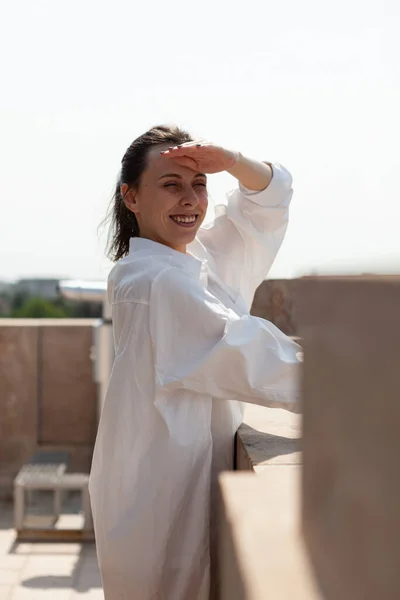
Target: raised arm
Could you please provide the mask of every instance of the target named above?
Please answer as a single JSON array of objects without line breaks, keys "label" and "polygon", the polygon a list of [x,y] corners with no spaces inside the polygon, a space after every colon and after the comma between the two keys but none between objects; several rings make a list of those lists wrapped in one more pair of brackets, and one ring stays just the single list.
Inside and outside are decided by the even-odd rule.
[{"label": "raised arm", "polygon": [[291,175],[280,163],[266,163],[245,157],[241,154],[212,144],[204,143],[200,145],[190,143],[170,150],[164,153],[183,165],[209,173],[214,173],[225,170],[238,179],[238,187],[227,195],[227,205],[217,205],[216,210],[216,217],[213,223],[199,230],[193,249],[201,256],[202,246],[212,255],[217,273],[226,283],[243,296],[250,307],[256,288],[266,278],[284,238],[288,222],[289,207],[293,193]]},{"label": "raised arm", "polygon": [[287,229],[289,214],[289,207],[292,196],[292,179],[290,173],[278,163],[272,163],[269,167],[273,174],[269,185],[263,190],[257,191],[244,188],[241,184],[227,196],[227,205],[216,206],[216,218],[210,226],[199,231],[198,236],[200,242],[204,245],[214,258],[219,272],[226,283],[242,294],[249,308],[257,288],[267,276],[282,243]]},{"label": "raised arm", "polygon": [[172,391],[186,390],[223,400],[237,400],[272,407],[279,407],[298,412],[300,358],[301,348],[270,323],[262,319],[250,316],[239,317],[225,307],[194,278],[177,268],[171,267],[165,271],[153,282],[149,306],[149,325],[157,376],[157,385],[161,388]]},{"label": "raised arm", "polygon": [[244,156],[238,151],[236,154],[236,160],[231,168],[226,169],[232,176],[236,178],[241,186],[253,191],[261,191],[266,189],[272,180],[273,172],[270,164],[251,159]]}]

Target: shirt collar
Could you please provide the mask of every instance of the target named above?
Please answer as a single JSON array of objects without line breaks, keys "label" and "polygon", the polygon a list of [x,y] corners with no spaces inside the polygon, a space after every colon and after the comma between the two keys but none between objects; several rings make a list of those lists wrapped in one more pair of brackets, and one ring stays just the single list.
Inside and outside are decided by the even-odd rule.
[{"label": "shirt collar", "polygon": [[173,264],[177,264],[197,277],[200,277],[202,266],[202,261],[187,253],[185,254],[175,250],[163,244],[144,238],[138,237],[130,238],[129,256],[131,257],[138,256],[138,254],[145,255],[149,257],[160,255],[164,257]]}]

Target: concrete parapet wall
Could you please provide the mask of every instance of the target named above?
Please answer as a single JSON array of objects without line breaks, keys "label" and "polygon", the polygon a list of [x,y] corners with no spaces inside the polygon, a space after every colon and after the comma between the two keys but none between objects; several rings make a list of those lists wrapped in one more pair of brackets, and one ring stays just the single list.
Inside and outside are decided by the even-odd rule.
[{"label": "concrete parapet wall", "polygon": [[266,280],[257,289],[254,297],[251,312],[252,315],[260,317],[270,321],[286,334],[290,336],[297,336],[297,328],[294,316],[296,299],[295,301],[297,279],[276,279],[274,280]]},{"label": "concrete parapet wall", "polygon": [[0,326],[0,496],[7,497],[11,495],[13,479],[24,462],[39,448],[69,449],[71,453],[71,468],[78,470],[89,469],[97,425],[97,387],[93,380],[91,355],[93,320],[41,319],[2,319]]},{"label": "concrete parapet wall", "polygon": [[220,600],[324,600],[318,589],[302,538],[299,524],[300,494],[300,465],[271,465],[258,476],[248,473],[226,473],[221,476],[222,515],[221,556],[220,560],[222,584]]},{"label": "concrete parapet wall", "polygon": [[312,577],[303,569],[308,560],[301,544],[301,535],[292,535],[298,526],[299,473],[302,456],[300,451],[301,417],[279,409],[269,409],[249,404],[246,408],[244,422],[238,430],[236,438],[236,473],[224,474],[220,477],[221,495],[220,573],[221,579],[221,600],[263,600],[270,597],[276,600],[319,600]]},{"label": "concrete parapet wall", "polygon": [[296,308],[294,317],[304,349],[304,364],[302,381],[303,403],[303,427],[301,444],[304,465],[300,465],[297,422],[293,429],[292,416],[281,417],[284,421],[278,424],[272,411],[256,407],[249,409],[236,440],[237,467],[242,473],[225,474],[221,477],[222,511],[221,559],[222,600],[377,600],[398,600],[400,596],[400,521],[398,514],[400,503],[400,484],[398,464],[400,455],[400,344],[400,277],[305,278],[296,282]]},{"label": "concrete parapet wall", "polygon": [[369,278],[306,278],[298,283],[296,316],[304,343],[303,422],[304,473],[303,478],[303,530],[314,568],[327,600],[398,600],[400,596],[400,480],[399,476],[400,436],[400,277],[382,277]]},{"label": "concrete parapet wall", "polygon": [[1,326],[0,322],[0,471],[0,494],[4,496],[10,492],[12,479],[14,475],[25,460],[35,451],[36,445],[38,414],[36,400],[38,383],[38,326],[26,327]]},{"label": "concrete parapet wall", "polygon": [[280,409],[269,409],[254,405],[247,405],[245,412],[245,418],[237,433],[236,440],[236,470],[251,470],[257,473],[261,472],[270,465],[292,465],[301,463],[300,441],[301,431],[301,417]]}]

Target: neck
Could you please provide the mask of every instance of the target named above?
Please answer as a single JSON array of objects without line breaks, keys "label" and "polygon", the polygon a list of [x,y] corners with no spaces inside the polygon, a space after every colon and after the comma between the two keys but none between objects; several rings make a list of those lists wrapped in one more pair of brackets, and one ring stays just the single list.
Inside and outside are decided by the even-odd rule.
[{"label": "neck", "polygon": [[182,253],[185,254],[187,253],[187,246],[186,244],[182,245],[173,245],[175,244],[165,242],[159,239],[153,238],[155,237],[144,235],[143,234],[138,237],[141,237],[145,239],[148,239],[155,242],[166,246],[169,247],[174,250]]}]

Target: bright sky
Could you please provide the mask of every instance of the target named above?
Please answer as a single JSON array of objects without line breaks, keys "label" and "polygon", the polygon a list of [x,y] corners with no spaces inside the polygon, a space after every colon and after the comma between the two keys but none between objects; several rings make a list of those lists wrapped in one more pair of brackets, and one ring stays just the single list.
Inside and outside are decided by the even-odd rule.
[{"label": "bright sky", "polygon": [[[3,3],[0,14],[1,89],[0,104],[0,279],[40,276],[105,279],[111,266],[104,256],[104,234],[98,238],[97,227],[107,209],[123,152],[135,137],[154,124],[176,122],[196,135],[239,150],[251,157],[282,162],[293,174],[295,192],[287,236],[270,275],[274,277],[288,277],[317,272],[400,272],[400,196],[398,186],[400,167],[400,70],[397,63],[400,55],[400,10],[398,0],[340,0],[325,2],[318,0],[240,1],[230,0],[176,1],[90,0],[15,0]],[[209,177],[211,195],[218,203],[235,182],[227,173]]]}]

